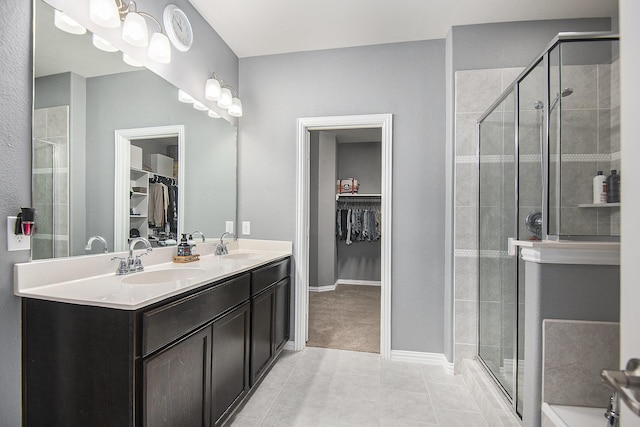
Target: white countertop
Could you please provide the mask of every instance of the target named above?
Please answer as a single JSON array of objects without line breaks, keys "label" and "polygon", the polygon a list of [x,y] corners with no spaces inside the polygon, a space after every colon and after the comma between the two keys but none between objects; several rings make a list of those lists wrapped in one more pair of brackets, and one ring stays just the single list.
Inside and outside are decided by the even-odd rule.
[{"label": "white countertop", "polygon": [[[176,252],[176,247],[156,248],[147,256],[141,258],[145,267],[144,272],[120,276],[114,275],[118,264],[117,260],[110,260],[115,256],[128,256],[128,252],[104,254],[36,261],[14,265],[14,294],[18,296],[45,300],[128,310],[134,310],[199,287],[255,268],[273,261],[292,255],[292,242],[253,240],[228,241],[229,256],[217,256],[213,254],[217,239],[197,244],[195,251],[201,255],[199,261],[187,263],[175,263],[171,261]],[[145,284],[132,284],[127,282],[136,281],[136,277],[155,271],[165,271],[168,279]],[[173,276],[174,270],[191,269],[184,279],[176,280]],[[136,255],[145,250],[135,250]],[[248,258],[234,258],[239,256]],[[156,273],[163,277],[163,273]]]},{"label": "white countertop", "polygon": [[593,265],[619,265],[620,261],[620,242],[590,241],[554,241],[550,240],[532,241],[511,240],[509,243],[510,254],[515,255],[515,247],[521,246],[521,255],[524,261],[545,264],[570,264]]}]

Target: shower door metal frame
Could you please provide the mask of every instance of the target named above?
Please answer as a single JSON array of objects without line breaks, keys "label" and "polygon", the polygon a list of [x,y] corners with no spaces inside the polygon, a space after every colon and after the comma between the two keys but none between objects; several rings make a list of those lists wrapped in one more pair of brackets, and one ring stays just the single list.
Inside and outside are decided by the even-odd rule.
[{"label": "shower door metal frame", "polygon": [[[603,40],[619,41],[618,34],[607,32],[563,32],[554,37],[544,50],[538,55],[531,62],[501,94],[477,120],[477,136],[478,176],[480,176],[480,154],[481,126],[485,119],[513,92],[514,96],[514,183],[515,187],[514,206],[515,217],[514,238],[518,239],[519,197],[519,92],[519,84],[529,73],[535,67],[542,61],[545,69],[546,78],[545,105],[549,106],[551,101],[550,76],[550,53],[556,46],[560,46],[564,42],[581,42]],[[517,415],[518,389],[518,347],[519,289],[518,285],[519,275],[519,268],[518,255],[514,259],[515,266],[514,337],[514,345],[513,396],[509,396],[508,392],[482,358],[479,351],[480,337],[480,307],[478,306],[478,325],[476,333],[477,348],[476,353],[481,364],[502,391],[504,395]],[[549,184],[550,152],[549,153],[551,112],[547,107],[543,115],[544,125],[544,140],[542,145],[541,162],[543,166],[542,179],[542,240],[559,240],[560,234],[549,234],[550,207]],[[556,196],[558,204],[560,200],[560,180],[556,179]],[[561,126],[558,122],[557,137],[558,145],[561,140]],[[560,152],[558,152],[557,173],[560,177]],[[480,233],[478,233],[478,256],[480,259]],[[478,227],[480,224],[480,206],[478,206]],[[480,289],[478,285],[478,305],[480,304]],[[560,217],[556,215],[558,233]],[[480,277],[480,262],[478,262],[478,277]],[[477,191],[480,196],[480,184]]]}]

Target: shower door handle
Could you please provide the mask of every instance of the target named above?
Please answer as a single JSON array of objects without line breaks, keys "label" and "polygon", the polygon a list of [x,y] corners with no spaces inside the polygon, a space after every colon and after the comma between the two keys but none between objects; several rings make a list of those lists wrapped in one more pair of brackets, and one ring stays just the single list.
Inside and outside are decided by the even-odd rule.
[{"label": "shower door handle", "polygon": [[518,246],[516,238],[510,237],[508,239],[508,245],[507,247],[509,256],[516,256],[517,254],[517,248]]}]

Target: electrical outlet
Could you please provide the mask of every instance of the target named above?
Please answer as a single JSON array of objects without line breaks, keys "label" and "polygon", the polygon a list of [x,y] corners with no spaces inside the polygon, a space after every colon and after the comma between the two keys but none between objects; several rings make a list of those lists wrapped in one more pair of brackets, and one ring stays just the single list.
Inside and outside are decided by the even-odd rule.
[{"label": "electrical outlet", "polygon": [[225,231],[231,233],[235,232],[234,231],[234,222],[232,221],[226,221],[225,227]]},{"label": "electrical outlet", "polygon": [[17,216],[9,216],[7,222],[7,250],[9,251],[30,250],[30,246],[31,236],[19,235],[15,235],[15,225],[17,220]]},{"label": "electrical outlet", "polygon": [[248,221],[243,221],[242,224],[242,234],[245,235],[250,235],[250,222]]}]

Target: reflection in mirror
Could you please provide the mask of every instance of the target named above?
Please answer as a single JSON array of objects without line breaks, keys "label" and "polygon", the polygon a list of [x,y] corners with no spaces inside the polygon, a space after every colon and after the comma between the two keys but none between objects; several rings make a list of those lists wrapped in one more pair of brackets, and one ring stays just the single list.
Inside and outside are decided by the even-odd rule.
[{"label": "reflection in mirror", "polygon": [[[105,237],[109,252],[123,249],[114,246],[118,239],[126,241],[134,227],[142,235],[172,236],[179,233],[200,230],[209,238],[220,236],[225,230],[225,221],[235,221],[236,195],[236,128],[224,119],[212,119],[204,112],[195,110],[192,105],[178,102],[178,89],[148,70],[132,67],[124,63],[120,52],[108,53],[94,48],[91,34],[71,35],[54,27],[53,8],[41,0],[35,0],[34,57],[34,93],[32,183],[33,204],[38,210],[39,223],[32,245],[32,259],[82,255],[103,252],[103,245],[95,242],[89,252],[85,249],[90,236]],[[185,212],[178,210],[176,225],[167,220],[157,227],[155,221],[150,228],[148,207],[133,202],[133,184],[124,192],[116,189],[116,170],[123,157],[116,157],[116,132],[131,129],[158,128],[167,126],[183,127],[183,148],[164,148],[166,141],[155,142],[132,140],[132,144],[143,148],[141,170],[148,174],[143,180],[148,189],[160,159],[171,162],[171,179],[176,179],[177,195]],[[130,216],[132,207],[138,216],[116,237],[116,216],[123,215]],[[124,212],[116,212],[116,202],[123,197],[128,201]],[[127,163],[127,178],[130,171]]]}]

